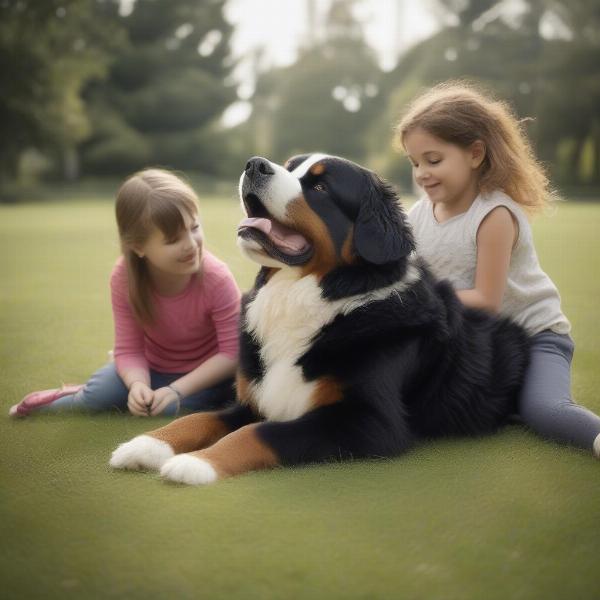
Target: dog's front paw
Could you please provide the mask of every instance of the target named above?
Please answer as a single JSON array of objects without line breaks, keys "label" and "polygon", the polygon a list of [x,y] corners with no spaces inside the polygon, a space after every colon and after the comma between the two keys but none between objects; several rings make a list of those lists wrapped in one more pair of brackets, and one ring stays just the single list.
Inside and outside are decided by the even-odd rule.
[{"label": "dog's front paw", "polygon": [[141,470],[159,470],[163,465],[167,461],[174,456],[174,452],[170,445],[167,443],[147,435],[142,435],[134,438],[128,442],[122,444],[113,452],[109,463],[112,468],[118,469]]},{"label": "dog's front paw", "polygon": [[160,471],[161,476],[170,481],[192,485],[203,485],[215,482],[218,478],[216,471],[210,463],[204,459],[195,457],[188,454],[180,454],[170,459],[165,462]]}]

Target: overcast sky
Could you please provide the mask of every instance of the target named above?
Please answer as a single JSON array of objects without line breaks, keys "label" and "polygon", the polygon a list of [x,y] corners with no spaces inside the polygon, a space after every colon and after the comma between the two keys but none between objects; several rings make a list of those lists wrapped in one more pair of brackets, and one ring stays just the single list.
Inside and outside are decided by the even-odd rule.
[{"label": "overcast sky", "polygon": [[[266,66],[284,66],[294,62],[299,45],[308,33],[306,9],[306,0],[229,0],[226,6],[226,18],[236,27],[231,41],[235,58],[241,59],[234,75],[239,84],[238,91],[242,98],[250,96],[253,90],[250,63],[243,57],[248,57],[251,51],[260,47],[265,49]],[[398,54],[418,41],[430,35],[436,28],[436,22],[429,10],[430,4],[427,0],[416,2],[408,0],[361,0],[356,3],[356,18],[362,22],[367,41],[376,51],[382,68],[391,69],[395,64]],[[248,116],[249,107],[242,102],[230,107],[223,118],[226,125],[232,125]],[[319,14],[323,15],[329,7],[331,0],[317,0],[316,7]]]},{"label": "overcast sky", "polygon": [[[226,16],[236,27],[232,42],[234,51],[238,56],[243,55],[256,46],[264,46],[274,65],[290,64],[295,58],[298,44],[307,33],[306,0],[228,0],[226,7]],[[417,2],[406,0],[357,0],[356,5],[355,17],[363,23],[368,43],[376,49],[383,67],[391,67],[398,52],[431,34],[436,27],[436,23],[430,12],[430,2],[425,1]],[[322,16],[330,6],[332,0],[317,0],[316,5],[318,13]]]}]

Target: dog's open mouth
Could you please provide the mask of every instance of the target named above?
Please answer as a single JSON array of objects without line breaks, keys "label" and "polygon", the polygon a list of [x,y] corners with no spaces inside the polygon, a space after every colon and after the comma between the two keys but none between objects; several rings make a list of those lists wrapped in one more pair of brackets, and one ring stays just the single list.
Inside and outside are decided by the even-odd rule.
[{"label": "dog's open mouth", "polygon": [[292,266],[304,264],[312,257],[313,247],[301,233],[281,223],[273,218],[257,196],[253,194],[247,194],[243,199],[248,217],[241,222],[238,227],[238,236],[244,239],[249,239],[257,242],[268,255],[279,261]]}]

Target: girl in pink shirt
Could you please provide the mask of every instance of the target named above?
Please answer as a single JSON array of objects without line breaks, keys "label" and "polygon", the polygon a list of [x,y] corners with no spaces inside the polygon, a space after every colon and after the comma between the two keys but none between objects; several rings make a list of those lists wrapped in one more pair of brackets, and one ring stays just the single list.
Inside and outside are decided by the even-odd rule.
[{"label": "girl in pink shirt", "polygon": [[115,329],[114,361],[104,366],[84,385],[31,393],[10,409],[11,416],[26,416],[33,410],[55,411],[67,409],[98,411],[117,409],[139,416],[169,415],[220,408],[234,401],[233,377],[237,366],[240,292],[227,266],[203,247],[203,234],[198,218],[197,198],[191,187],[172,173],[158,169],[147,169],[128,178],[117,193],[116,214],[122,252],[113,269],[110,282]]}]

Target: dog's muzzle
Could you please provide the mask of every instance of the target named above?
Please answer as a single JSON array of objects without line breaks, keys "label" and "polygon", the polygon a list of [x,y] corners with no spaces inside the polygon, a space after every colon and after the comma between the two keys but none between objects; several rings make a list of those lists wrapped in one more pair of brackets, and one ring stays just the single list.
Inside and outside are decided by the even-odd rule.
[{"label": "dog's muzzle", "polygon": [[281,177],[269,161],[261,157],[252,157],[247,164],[241,182],[240,189],[244,208],[248,217],[241,222],[238,227],[238,237],[244,240],[251,240],[257,243],[265,253],[279,262],[292,266],[304,265],[312,257],[313,247],[303,235],[274,217],[268,209],[263,198],[273,196],[273,177]]}]

